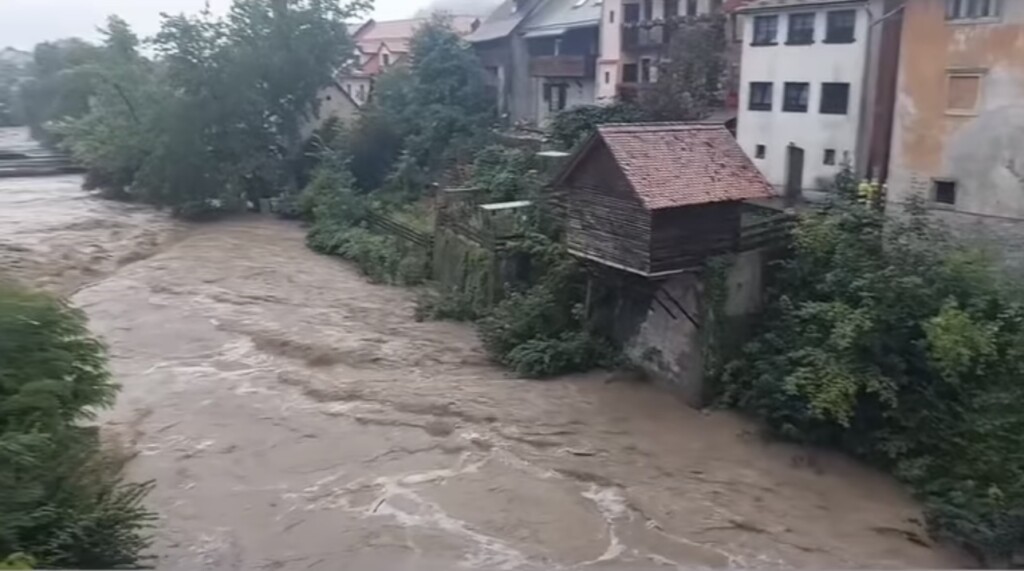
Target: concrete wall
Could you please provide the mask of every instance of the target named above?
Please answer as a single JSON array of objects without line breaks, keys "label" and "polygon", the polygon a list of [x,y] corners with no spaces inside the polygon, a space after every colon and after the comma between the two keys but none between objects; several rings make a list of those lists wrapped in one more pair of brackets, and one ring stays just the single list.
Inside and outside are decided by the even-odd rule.
[{"label": "concrete wall", "polygon": [[[640,319],[640,324],[624,345],[627,357],[640,366],[654,379],[679,391],[690,404],[701,407],[705,398],[704,371],[705,331],[712,325],[709,320],[740,320],[757,312],[762,308],[765,255],[761,250],[736,255],[726,274],[726,299],[724,315],[711,315],[706,286],[700,273],[683,273],[666,281],[657,295],[662,303],[652,299],[645,309],[647,314]],[[700,324],[699,329],[675,306],[676,301]],[[629,316],[623,316],[624,321],[629,321]]]},{"label": "concrete wall", "polygon": [[[819,190],[827,187],[842,167],[844,159],[852,164],[856,163],[865,105],[865,95],[870,91],[867,78],[870,37],[870,18],[867,4],[848,6],[833,6],[832,9],[857,9],[856,42],[843,44],[823,44],[826,31],[826,9],[819,7],[815,12],[815,43],[808,45],[786,45],[789,14],[811,12],[812,8],[795,9],[753,13],[743,19],[744,35],[737,138],[741,146],[771,183],[781,189],[785,184],[787,176],[787,147],[792,144],[805,150],[803,190]],[[850,83],[848,112],[845,116],[819,113],[822,94],[822,86],[824,82]],[[773,46],[752,46],[754,15],[778,15],[778,44]],[[804,113],[783,111],[785,82],[805,82],[810,84],[808,111]],[[749,110],[751,82],[771,82],[773,86],[772,111]],[[835,150],[836,165],[824,165],[825,149]],[[764,145],[766,151],[764,159],[755,158],[757,145]]]},{"label": "concrete wall", "polygon": [[341,91],[337,85],[332,85],[320,91],[319,96],[319,105],[317,111],[303,125],[301,131],[303,139],[309,138],[315,130],[322,126],[329,117],[336,117],[344,123],[348,122],[359,113],[359,109],[347,95]]},{"label": "concrete wall", "polygon": [[[1024,215],[1024,0],[1003,0],[1000,17],[981,21],[945,21],[944,2],[909,2],[904,15],[903,41],[888,194],[890,202],[899,203],[914,195],[933,201],[935,178],[956,181],[955,205],[932,204],[940,218],[965,236],[974,236],[995,244],[1020,263]],[[950,73],[974,73],[980,78],[975,110],[950,110]]]}]

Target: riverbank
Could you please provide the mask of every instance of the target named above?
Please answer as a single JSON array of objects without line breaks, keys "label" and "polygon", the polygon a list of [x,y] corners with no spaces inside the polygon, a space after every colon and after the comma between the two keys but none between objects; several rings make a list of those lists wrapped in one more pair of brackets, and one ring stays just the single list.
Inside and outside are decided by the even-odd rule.
[{"label": "riverbank", "polygon": [[602,566],[948,567],[965,563],[929,545],[916,519],[920,511],[892,480],[842,457],[762,440],[754,426],[731,414],[694,412],[654,387],[604,372],[539,383],[518,379],[490,364],[471,327],[450,323],[415,323],[413,292],[369,284],[351,266],[306,250],[301,228],[256,217],[182,228],[151,212],[71,194],[74,178],[32,180],[19,190],[0,182],[0,240],[8,260],[18,260],[22,278],[54,290],[80,291],[72,297],[111,346],[115,376],[125,388],[106,425],[136,451],[128,477],[158,482],[149,503],[161,514],[155,549],[160,568],[230,567],[321,568],[467,563],[484,568],[545,568]]}]

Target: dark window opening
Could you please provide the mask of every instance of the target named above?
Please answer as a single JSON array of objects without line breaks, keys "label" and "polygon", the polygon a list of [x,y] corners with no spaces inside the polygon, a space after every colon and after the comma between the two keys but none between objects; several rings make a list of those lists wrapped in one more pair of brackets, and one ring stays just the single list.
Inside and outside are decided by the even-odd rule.
[{"label": "dark window opening", "polygon": [[650,59],[641,59],[640,76],[640,83],[651,83],[652,81],[651,71],[652,67]]},{"label": "dark window opening", "polygon": [[696,16],[698,11],[697,0],[687,0],[687,5],[686,12],[687,16]]},{"label": "dark window opening", "polygon": [[765,145],[757,144],[755,151],[755,158],[760,159],[764,159],[766,156],[766,149]]},{"label": "dark window opening", "polygon": [[773,45],[776,43],[778,23],[778,16],[755,16],[753,25],[754,29],[754,36],[752,40],[752,45]]},{"label": "dark window opening", "polygon": [[653,9],[654,5],[653,0],[643,0],[643,20],[649,21],[654,19],[654,11]]},{"label": "dark window opening", "polygon": [[844,115],[848,113],[849,91],[849,84],[845,83],[822,83],[822,97],[820,107],[820,113],[825,114],[837,114]]},{"label": "dark window opening", "polygon": [[823,162],[825,165],[834,166],[836,163],[836,151],[833,149],[825,149]]},{"label": "dark window opening", "polygon": [[638,65],[634,63],[629,64],[624,64],[622,68],[622,79],[623,83],[637,83],[639,78]]},{"label": "dark window opening", "polygon": [[994,18],[999,16],[1001,0],[946,0],[946,16],[947,20],[979,19],[980,18]]},{"label": "dark window opening", "polygon": [[666,20],[673,18],[679,15],[679,0],[665,0],[664,5],[664,16]]},{"label": "dark window opening", "polygon": [[808,108],[809,92],[809,83],[792,83],[786,82],[784,93],[783,111],[790,112],[807,112]]},{"label": "dark window opening", "polygon": [[768,111],[772,110],[772,96],[773,84],[766,82],[752,82],[750,85],[750,94],[749,109],[759,111]]},{"label": "dark window opening", "polygon": [[382,54],[382,63],[384,67],[388,67],[391,63],[390,54]]},{"label": "dark window opening", "polygon": [[624,23],[636,23],[640,21],[641,17],[640,4],[627,4],[623,6],[624,14]]},{"label": "dark window opening", "polygon": [[856,16],[856,10],[843,10],[839,11],[832,11],[827,13],[827,27],[825,43],[851,43],[855,41]]},{"label": "dark window opening", "polygon": [[613,10],[609,11],[609,23],[614,24],[615,22],[615,12],[616,11]]},{"label": "dark window opening", "polygon": [[544,100],[548,105],[548,111],[553,112],[561,111],[565,109],[567,104],[567,94],[568,86],[564,84],[545,84],[544,89]]},{"label": "dark window opening", "polygon": [[936,180],[934,184],[934,201],[942,204],[955,205],[956,203],[957,190],[955,181],[945,180]]},{"label": "dark window opening", "polygon": [[735,14],[729,15],[730,21],[732,41],[736,42],[741,42],[743,38],[741,21],[739,16]]},{"label": "dark window opening", "polygon": [[814,41],[815,13],[790,14],[788,21],[788,27],[787,44],[800,45],[812,44]]},{"label": "dark window opening", "polygon": [[610,72],[607,72],[607,70],[604,74],[604,80],[605,84],[609,84],[610,82]]}]

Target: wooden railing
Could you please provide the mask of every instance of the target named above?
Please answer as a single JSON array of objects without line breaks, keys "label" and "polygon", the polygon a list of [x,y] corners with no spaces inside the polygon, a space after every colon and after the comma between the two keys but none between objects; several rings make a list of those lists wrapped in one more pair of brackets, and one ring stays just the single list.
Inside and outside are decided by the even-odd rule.
[{"label": "wooden railing", "polygon": [[377,213],[371,212],[366,215],[367,224],[371,227],[399,238],[428,249],[432,248],[434,238],[431,233],[427,233],[400,222],[387,216]]}]

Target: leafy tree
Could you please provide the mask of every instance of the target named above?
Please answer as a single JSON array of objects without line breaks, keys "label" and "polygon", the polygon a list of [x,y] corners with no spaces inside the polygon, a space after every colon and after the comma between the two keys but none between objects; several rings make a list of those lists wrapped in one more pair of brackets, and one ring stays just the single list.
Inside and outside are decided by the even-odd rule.
[{"label": "leafy tree", "polygon": [[720,15],[678,18],[665,24],[671,33],[667,57],[659,64],[657,81],[648,92],[642,96],[641,103],[649,119],[655,121],[687,121],[705,119],[716,108],[723,105],[723,82],[727,68],[726,51],[725,18]]},{"label": "leafy tree", "polygon": [[15,62],[0,59],[0,126],[13,126],[21,123],[22,119],[17,95],[20,83],[28,77],[28,70],[24,67]]},{"label": "leafy tree", "polygon": [[100,53],[97,47],[76,37],[55,42],[42,43],[35,48],[28,78],[20,84],[17,96],[17,105],[25,122],[30,128],[34,137],[45,142],[56,142],[48,127],[52,122],[69,118],[81,117],[88,112],[90,99],[96,90],[91,71]]},{"label": "leafy tree", "polygon": [[236,0],[226,17],[219,18],[206,11],[194,16],[166,16],[160,33],[151,41],[158,58],[152,63],[138,54],[138,41],[122,21],[111,19],[96,76],[103,81],[88,116],[64,126],[76,157],[89,168],[97,185],[129,191],[132,196],[154,204],[171,206],[177,214],[190,216],[212,211],[236,209],[297,186],[294,176],[302,167],[301,125],[315,110],[318,91],[332,81],[334,73],[349,64],[355,51],[345,23],[369,5],[361,0],[342,6],[330,0]]},{"label": "leafy tree", "polygon": [[93,419],[97,409],[112,405],[117,388],[109,379],[104,346],[89,334],[82,313],[63,302],[10,285],[0,284],[0,515],[0,560],[15,565],[33,560],[46,567],[108,568],[135,564],[148,542],[146,531],[151,514],[140,505],[150,486],[122,484],[117,466],[102,454],[94,431],[80,427],[79,422]]},{"label": "leafy tree", "polygon": [[647,120],[648,117],[644,109],[632,103],[622,102],[617,102],[611,105],[601,106],[578,106],[561,112],[554,116],[551,126],[551,138],[564,149],[569,150],[584,140],[601,124],[616,123],[631,123]]},{"label": "leafy tree", "polygon": [[926,504],[929,523],[937,535],[958,541],[992,565],[1003,565],[1024,546],[1024,449],[1018,436],[1024,432],[1024,416],[1018,404],[1024,396],[1024,304],[983,256],[959,244],[915,207],[902,219],[887,219],[883,213],[857,200],[855,185],[850,184],[827,210],[803,214],[795,232],[792,253],[780,262],[758,332],[720,379],[724,400],[759,415],[783,435],[804,441],[838,446],[888,468],[911,485]]},{"label": "leafy tree", "polygon": [[[419,167],[432,173],[447,167],[449,161],[468,162],[487,132],[493,117],[493,108],[486,92],[482,69],[472,48],[452,29],[449,16],[436,15],[417,30],[410,44],[410,59],[408,68],[387,74],[378,84],[373,95],[374,100],[366,112],[374,125],[379,126],[375,133],[394,133],[403,140],[403,148]],[[359,171],[363,169],[361,161],[353,162],[353,169]]]}]

